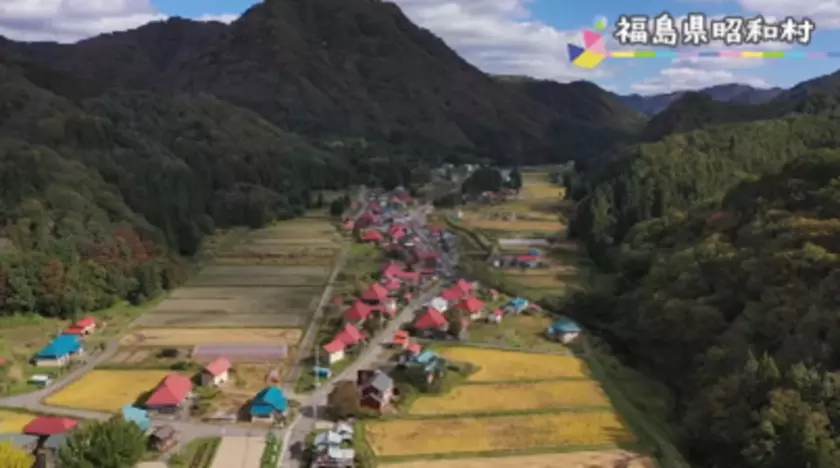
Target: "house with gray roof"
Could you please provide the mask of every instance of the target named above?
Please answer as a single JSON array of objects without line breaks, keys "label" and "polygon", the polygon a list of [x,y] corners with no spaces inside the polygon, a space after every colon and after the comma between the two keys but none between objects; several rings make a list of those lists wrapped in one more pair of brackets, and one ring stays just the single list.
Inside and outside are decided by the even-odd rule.
[{"label": "house with gray roof", "polygon": [[380,411],[389,405],[394,395],[394,381],[389,375],[382,371],[378,370],[360,370],[357,374],[357,386],[361,395],[360,399],[360,403],[362,407],[378,410]]}]

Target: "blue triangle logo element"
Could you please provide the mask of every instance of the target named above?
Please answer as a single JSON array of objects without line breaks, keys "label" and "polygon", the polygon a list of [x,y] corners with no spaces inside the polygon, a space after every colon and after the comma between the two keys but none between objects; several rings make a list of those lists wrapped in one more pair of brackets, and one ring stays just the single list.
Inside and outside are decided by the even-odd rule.
[{"label": "blue triangle logo element", "polygon": [[573,44],[567,44],[567,48],[570,62],[575,61],[579,56],[583,54],[585,50],[582,48]]}]

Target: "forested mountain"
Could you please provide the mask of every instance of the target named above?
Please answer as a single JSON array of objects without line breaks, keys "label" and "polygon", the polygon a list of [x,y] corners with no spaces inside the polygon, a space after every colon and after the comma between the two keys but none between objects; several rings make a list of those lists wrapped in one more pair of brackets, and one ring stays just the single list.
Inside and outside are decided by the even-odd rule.
[{"label": "forested mountain", "polygon": [[608,119],[580,119],[580,110],[551,109],[521,92],[501,85],[465,61],[436,36],[410,22],[395,4],[370,0],[267,0],[249,9],[242,17],[229,26],[218,23],[202,23],[179,19],[150,24],[132,31],[103,35],[73,45],[4,43],[3,49],[15,55],[66,71],[99,86],[171,92],[207,93],[254,111],[285,130],[321,140],[352,137],[398,145],[408,151],[426,156],[446,152],[488,157],[500,162],[539,163],[573,156],[583,158],[598,154],[613,143],[611,135],[595,137],[601,129],[612,127]]},{"label": "forested mountain", "polygon": [[[772,100],[784,92],[782,88],[757,88],[747,85],[734,83],[713,86],[694,91],[705,95],[716,101],[733,104],[762,104]],[[625,104],[646,115],[653,116],[663,111],[673,103],[681,99],[688,92],[682,91],[670,93],[643,96],[638,94],[633,94],[619,97]]]},{"label": "forested mountain", "polygon": [[[776,159],[774,163],[729,149],[728,157],[741,159],[740,170],[777,167],[767,175],[752,177],[726,191],[721,202],[713,201],[682,211],[665,209],[664,194],[683,196],[669,208],[688,201],[681,190],[698,191],[701,187],[676,187],[663,184],[669,166],[651,167],[652,159],[645,159],[650,185],[642,186],[639,179],[625,181],[621,189],[634,188],[633,199],[658,199],[662,216],[630,227],[622,243],[613,253],[615,282],[576,296],[567,310],[602,336],[632,364],[670,385],[677,397],[676,424],[686,454],[697,468],[824,468],[840,466],[840,322],[837,317],[840,284],[840,150],[802,151],[818,141],[836,147],[836,124],[811,117],[740,127],[745,138],[773,128],[790,140],[787,149],[797,148],[795,160],[783,166],[781,153],[768,153],[773,143],[785,144],[780,138],[751,148]],[[688,156],[703,161],[694,165],[708,195],[724,184],[737,167],[712,154],[725,155],[728,151],[706,144],[705,156],[694,151]],[[726,134],[704,135],[725,142]]]}]

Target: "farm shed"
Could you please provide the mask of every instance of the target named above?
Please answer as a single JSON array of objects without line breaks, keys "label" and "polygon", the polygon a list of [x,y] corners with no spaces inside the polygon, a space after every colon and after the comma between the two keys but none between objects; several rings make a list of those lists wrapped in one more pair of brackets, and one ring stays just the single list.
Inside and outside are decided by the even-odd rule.
[{"label": "farm shed", "polygon": [[578,337],[581,331],[579,326],[568,318],[561,318],[557,320],[548,328],[547,333],[550,338],[563,343],[569,343]]},{"label": "farm shed", "polygon": [[144,432],[148,430],[151,424],[148,414],[145,410],[135,407],[129,404],[122,407],[121,412],[123,419],[133,422]]},{"label": "farm shed", "polygon": [[487,317],[487,321],[493,323],[501,323],[504,315],[504,312],[500,309],[494,309]]},{"label": "farm shed", "polygon": [[71,358],[83,354],[83,349],[81,343],[76,335],[60,335],[55,338],[35,356],[34,361],[37,366],[46,366],[61,367],[67,365]]},{"label": "farm shed", "polygon": [[249,411],[252,421],[274,422],[278,416],[284,416],[288,408],[288,401],[282,390],[273,386],[269,386],[257,393],[251,402]]},{"label": "farm shed", "polygon": [[231,363],[226,357],[219,357],[203,367],[201,374],[201,382],[203,386],[219,386],[228,382],[229,378],[229,371],[231,367]]},{"label": "farm shed", "polygon": [[49,416],[38,416],[27,424],[21,431],[25,434],[41,437],[46,437],[58,434],[62,434],[67,432],[77,426],[78,421],[70,418]]},{"label": "farm shed", "polygon": [[147,399],[144,405],[147,410],[163,413],[171,413],[180,409],[190,396],[192,391],[192,382],[188,377],[174,373],[169,373],[161,382]]}]

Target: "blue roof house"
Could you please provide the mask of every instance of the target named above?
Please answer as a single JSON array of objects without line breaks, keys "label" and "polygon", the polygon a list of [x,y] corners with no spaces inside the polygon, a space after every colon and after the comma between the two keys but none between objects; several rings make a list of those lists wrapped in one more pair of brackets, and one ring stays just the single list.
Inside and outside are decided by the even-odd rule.
[{"label": "blue roof house", "polygon": [[512,299],[506,304],[504,308],[510,309],[512,313],[518,314],[525,310],[529,306],[529,302],[526,298],[517,297]]},{"label": "blue roof house", "polygon": [[554,340],[564,343],[569,343],[578,337],[582,330],[577,324],[569,319],[564,317],[557,320],[548,328],[547,335]]},{"label": "blue roof house", "polygon": [[135,407],[129,404],[122,407],[121,413],[124,419],[135,423],[142,431],[147,431],[151,425],[151,423],[148,414],[145,410]]},{"label": "blue roof house", "polygon": [[252,420],[261,421],[275,421],[277,416],[283,416],[288,408],[288,401],[283,392],[278,388],[273,386],[269,386],[257,393],[250,404],[250,413]]},{"label": "blue roof house", "polygon": [[61,367],[66,365],[72,357],[82,354],[83,351],[81,343],[76,335],[60,335],[55,338],[35,356],[34,361],[37,366],[44,366]]}]

